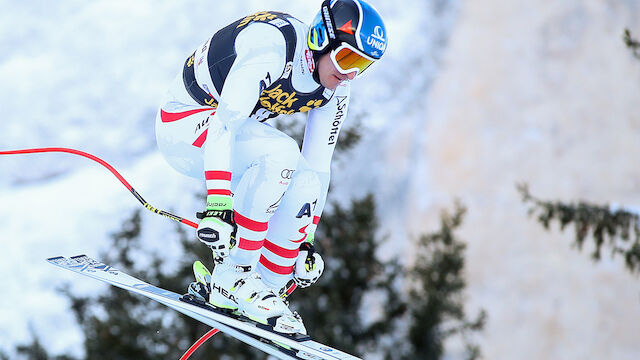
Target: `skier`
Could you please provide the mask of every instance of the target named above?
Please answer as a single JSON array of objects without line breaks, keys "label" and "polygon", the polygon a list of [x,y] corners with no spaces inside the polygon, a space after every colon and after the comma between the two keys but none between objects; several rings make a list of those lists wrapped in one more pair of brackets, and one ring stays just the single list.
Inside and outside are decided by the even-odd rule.
[{"label": "skier", "polygon": [[[199,262],[193,265],[197,281],[189,285],[189,292],[219,308],[234,311],[283,333],[306,333],[301,317],[290,311],[284,299],[296,287],[307,287],[319,278],[325,268],[321,256],[313,250],[314,233],[324,207],[329,185],[331,157],[349,105],[349,81],[359,76],[384,54],[387,44],[386,29],[378,12],[363,0],[325,0],[310,26],[285,13],[266,11],[247,16],[221,29],[189,56],[163,101],[156,120],[156,132],[158,147],[169,164],[183,174],[205,180],[207,191],[206,209],[201,215],[196,237],[213,250],[214,266],[212,274]],[[290,114],[308,111],[302,152],[294,139],[263,122],[280,114]]]}]

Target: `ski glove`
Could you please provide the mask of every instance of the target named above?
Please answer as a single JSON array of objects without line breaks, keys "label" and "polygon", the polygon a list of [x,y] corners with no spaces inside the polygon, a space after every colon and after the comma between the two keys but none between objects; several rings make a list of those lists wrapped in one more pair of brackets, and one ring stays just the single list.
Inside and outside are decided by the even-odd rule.
[{"label": "ski glove", "polygon": [[294,267],[294,281],[297,286],[301,288],[305,288],[311,285],[317,281],[323,272],[324,268],[324,262],[321,256],[315,252],[314,246],[310,242],[306,242],[301,245]]},{"label": "ski glove", "polygon": [[237,230],[237,226],[234,220],[234,212],[233,214],[231,199],[228,197],[215,196],[209,195],[207,198],[207,208],[205,212],[196,214],[201,219],[196,232],[198,238],[201,242],[210,247],[214,254],[214,258],[224,258],[228,256],[230,251],[235,245],[235,237]]}]

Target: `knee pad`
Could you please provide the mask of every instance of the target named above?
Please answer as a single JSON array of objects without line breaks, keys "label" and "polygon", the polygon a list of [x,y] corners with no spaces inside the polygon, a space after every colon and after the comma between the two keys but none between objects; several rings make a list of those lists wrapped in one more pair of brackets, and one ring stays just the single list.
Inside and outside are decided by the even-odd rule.
[{"label": "knee pad", "polygon": [[297,257],[299,247],[306,239],[310,229],[313,225],[313,216],[321,188],[321,184],[315,172],[308,169],[295,171],[292,177],[292,182],[282,199],[281,203],[274,216],[270,219],[268,229],[257,270],[261,275],[264,282],[270,287],[277,290],[284,286],[293,276],[293,267]]},{"label": "knee pad", "polygon": [[284,195],[275,214],[269,223],[269,237],[277,241],[296,241],[303,237],[306,233],[306,227],[312,224],[314,214],[321,188],[321,184],[316,173],[309,169],[295,171],[292,177],[292,181]]},{"label": "knee pad", "polygon": [[[301,169],[295,171],[292,177],[292,182],[290,185],[286,195],[291,203],[303,204],[310,203],[314,205],[320,193],[321,187],[321,183],[315,171],[308,169]],[[306,212],[301,208],[302,213]],[[313,207],[311,213],[315,210]]]}]

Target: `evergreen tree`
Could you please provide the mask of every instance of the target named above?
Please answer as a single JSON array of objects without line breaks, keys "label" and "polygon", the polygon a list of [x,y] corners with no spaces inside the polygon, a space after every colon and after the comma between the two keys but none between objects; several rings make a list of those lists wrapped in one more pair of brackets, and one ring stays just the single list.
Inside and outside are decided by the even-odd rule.
[{"label": "evergreen tree", "polygon": [[545,201],[532,196],[527,185],[523,184],[517,187],[522,196],[523,202],[529,205],[529,215],[537,215],[537,220],[549,231],[550,225],[555,220],[563,231],[568,225],[573,224],[575,235],[575,243],[580,251],[589,235],[593,239],[595,247],[591,255],[593,259],[597,261],[601,258],[602,247],[607,244],[613,257],[622,256],[629,271],[636,274],[640,273],[640,220],[639,215],[622,209],[612,209],[607,205],[597,205],[582,201],[575,203],[566,203],[558,201]]},{"label": "evergreen tree", "polygon": [[[462,276],[465,246],[452,234],[462,221],[463,210],[458,209],[453,216],[443,214],[441,229],[436,233],[425,235],[418,244],[416,265],[406,272],[397,261],[381,262],[375,256],[380,239],[376,238],[377,224],[373,196],[368,196],[345,207],[335,204],[332,211],[324,215],[318,234],[317,248],[326,259],[326,269],[320,280],[309,288],[296,290],[291,297],[292,307],[300,312],[310,333],[319,341],[355,354],[380,353],[390,359],[441,359],[443,354],[443,343],[448,337],[481,330],[484,319],[484,312],[473,322],[466,321],[461,294],[465,286]],[[113,287],[106,287],[105,292],[95,297],[77,296],[66,286],[61,291],[69,298],[72,310],[86,337],[84,344],[87,359],[140,359],[179,358],[192,343],[210,328],[146,298]],[[138,210],[122,224],[122,229],[113,235],[109,252],[100,255],[101,259],[161,287],[181,293],[192,279],[191,264],[194,259],[209,259],[211,252],[181,228],[176,227],[185,254],[175,273],[167,274],[161,270],[162,256],[145,249],[141,243],[141,216]],[[193,355],[191,359],[266,359],[265,354],[227,336],[219,335],[209,340]],[[362,318],[362,297],[371,290],[380,295],[382,312],[374,323]],[[35,341],[18,349],[21,353],[37,359],[72,359],[68,357],[52,357]],[[398,285],[406,277],[417,286],[406,296],[398,289]],[[402,318],[410,319],[407,339],[394,336],[403,325]],[[480,350],[468,342],[469,358],[475,358]],[[385,348],[380,346],[381,339],[393,339],[393,346]]]},{"label": "evergreen tree", "polygon": [[[86,337],[84,345],[87,359],[150,359],[169,358],[178,359],[192,343],[211,328],[151,300],[114,287],[108,287],[104,293],[96,297],[75,296],[67,287],[62,292],[71,300],[71,307]],[[100,255],[101,259],[155,285],[180,293],[184,293],[187,285],[193,280],[192,265],[194,259],[211,259],[210,250],[191,237],[177,224],[177,229],[184,254],[176,272],[168,274],[160,269],[164,262],[161,254],[149,253],[141,244],[141,221],[140,211],[136,211],[124,223],[121,230],[113,235],[111,248],[107,253]],[[263,353],[225,337],[215,337],[193,355],[192,359],[220,359],[230,355],[234,359],[257,359],[264,358]]]},{"label": "evergreen tree", "polygon": [[483,330],[487,313],[482,309],[474,321],[469,320],[465,314],[463,292],[466,286],[463,274],[465,260],[464,255],[466,245],[455,236],[454,232],[462,223],[466,209],[457,203],[453,215],[443,212],[440,219],[441,223],[438,231],[422,236],[417,247],[415,264],[409,271],[408,277],[414,285],[409,292],[408,311],[411,322],[408,334],[408,339],[411,346],[410,352],[401,357],[405,359],[442,359],[445,339],[454,336],[461,336],[466,347],[466,359],[476,359],[480,357],[480,348],[470,340],[471,333]]},{"label": "evergreen tree", "polygon": [[625,44],[632,52],[634,56],[638,59],[640,59],[640,41],[637,40],[633,38],[629,29],[625,29],[624,31],[623,40]]},{"label": "evergreen tree", "polygon": [[[403,271],[397,261],[382,262],[375,255],[380,242],[376,235],[377,223],[373,196],[369,195],[362,199],[352,201],[350,207],[343,207],[338,204],[333,204],[332,211],[322,217],[317,237],[316,247],[326,261],[325,270],[319,281],[311,287],[297,290],[292,295],[292,304],[300,313],[310,334],[317,340],[350,353],[361,354],[375,349],[377,340],[381,337],[392,334],[394,318],[405,311],[407,305],[402,301],[395,301],[397,291],[393,286],[396,279],[403,276]],[[368,324],[361,316],[363,295],[371,291],[376,291],[387,299],[383,305],[384,313],[379,321]]]}]

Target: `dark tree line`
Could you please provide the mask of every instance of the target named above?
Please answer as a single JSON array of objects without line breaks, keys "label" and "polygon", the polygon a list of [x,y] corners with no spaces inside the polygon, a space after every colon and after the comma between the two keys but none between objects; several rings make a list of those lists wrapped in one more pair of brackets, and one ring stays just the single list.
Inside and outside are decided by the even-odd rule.
[{"label": "dark tree line", "polygon": [[[310,333],[316,340],[358,355],[377,352],[389,359],[442,359],[444,341],[451,336],[463,336],[468,346],[468,359],[479,358],[479,348],[469,339],[469,335],[482,329],[486,317],[483,311],[471,322],[465,313],[462,294],[466,285],[462,276],[465,245],[453,234],[462,221],[464,209],[458,207],[453,215],[443,214],[440,229],[421,238],[417,246],[417,262],[406,270],[396,260],[380,261],[375,255],[381,240],[376,236],[377,224],[373,196],[368,196],[343,207],[335,204],[332,211],[324,216],[319,229],[317,247],[327,260],[325,272],[319,282],[310,288],[296,290],[291,298],[293,308],[300,312]],[[59,290],[69,300],[70,308],[85,336],[83,347],[86,359],[178,359],[189,346],[210,328],[150,300],[110,286],[95,296],[76,295],[68,283]],[[195,259],[209,260],[211,252],[176,224],[176,228],[184,254],[175,272],[168,273],[162,270],[163,261],[162,254],[150,252],[142,243],[141,211],[135,211],[122,225],[121,230],[113,234],[109,251],[100,255],[100,259],[160,287],[181,293],[192,279],[191,266]],[[191,359],[266,359],[265,354],[222,334],[213,337],[193,355]],[[73,360],[71,354],[51,355],[41,346],[35,333],[32,342],[15,348],[22,357],[30,359]],[[362,309],[363,296],[372,291],[379,295],[381,312],[375,321],[368,321]],[[402,291],[401,286],[412,283],[409,293]]]}]

